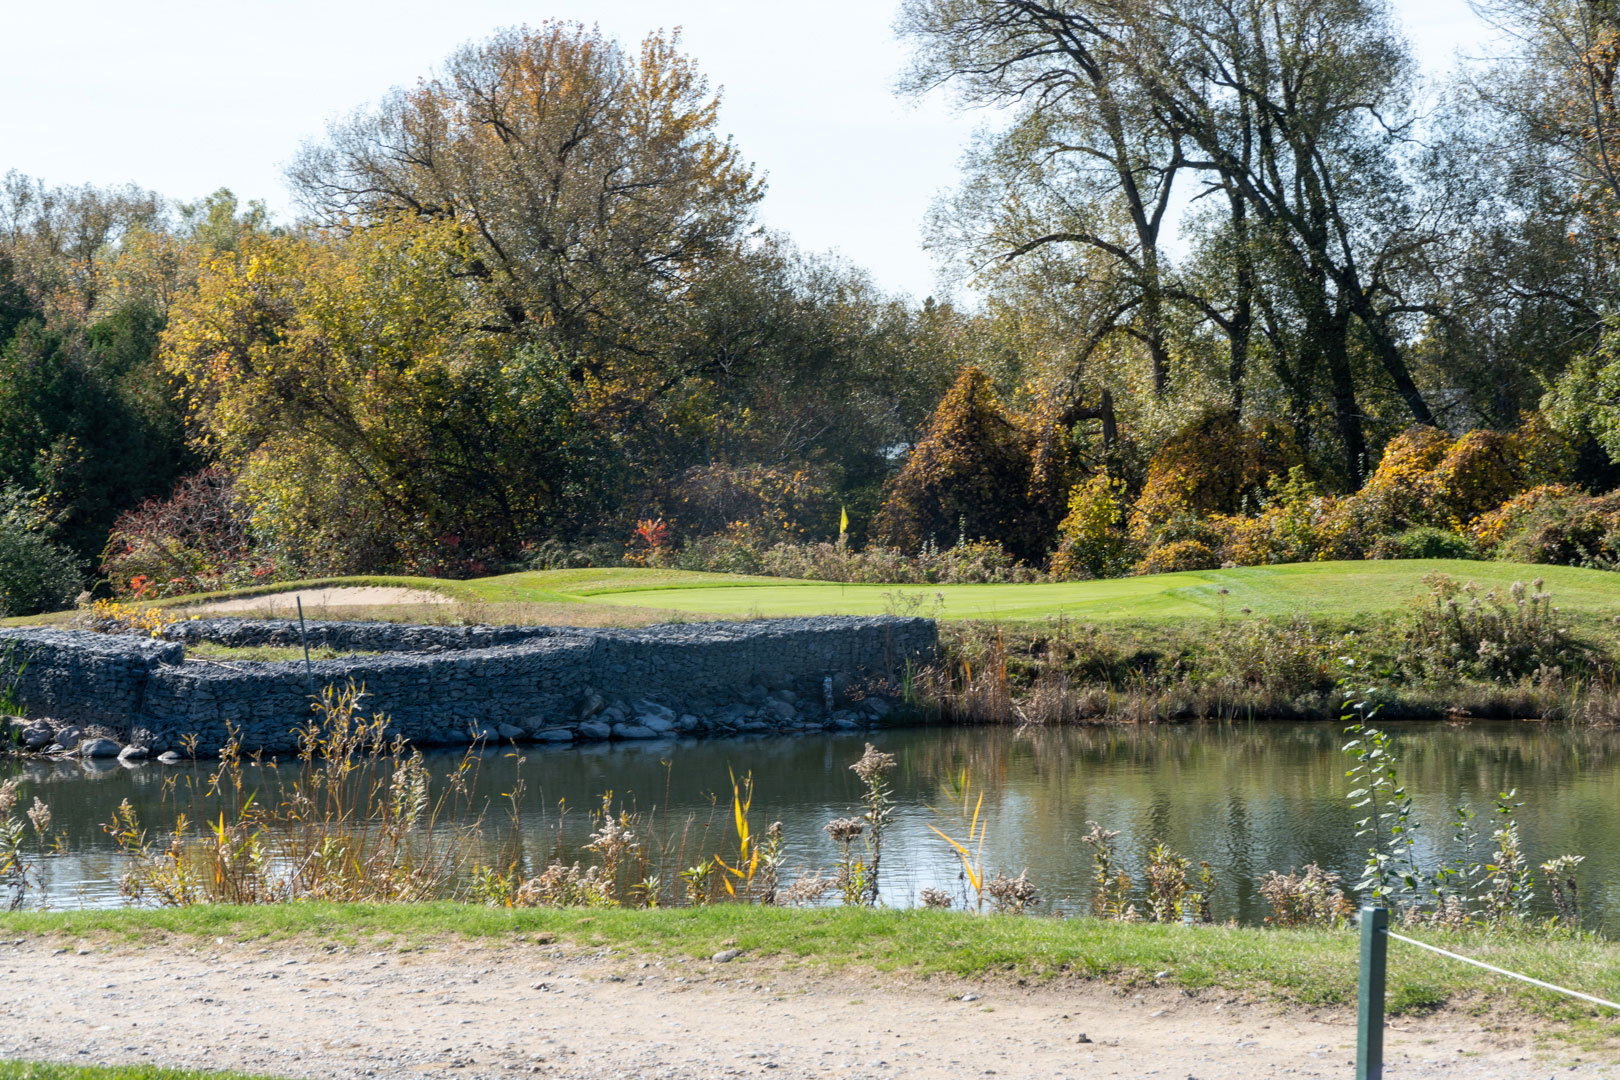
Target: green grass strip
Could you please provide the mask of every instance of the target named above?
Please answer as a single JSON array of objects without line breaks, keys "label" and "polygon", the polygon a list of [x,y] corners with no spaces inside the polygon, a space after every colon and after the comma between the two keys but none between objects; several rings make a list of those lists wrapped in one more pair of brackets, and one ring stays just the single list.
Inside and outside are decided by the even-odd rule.
[{"label": "green grass strip", "polygon": [[146,1065],[120,1066],[83,1066],[40,1062],[0,1061],[0,1080],[275,1080],[272,1078],[234,1072],[200,1072],[169,1069]]},{"label": "green grass strip", "polygon": [[[664,910],[588,909],[499,909],[466,904],[366,905],[298,903],[249,907],[205,905],[181,909],[17,913],[0,916],[0,934],[57,935],[145,944],[154,932],[242,940],[312,940],[343,944],[383,942],[400,948],[417,948],[447,936],[528,941],[538,932],[575,944],[702,958],[733,945],[754,956],[835,967],[850,965],[923,975],[1105,978],[1133,983],[1160,983],[1196,990],[1218,989],[1289,1004],[1347,1007],[1356,1000],[1358,939],[1355,930],[1276,930],[1267,928],[1116,923],[1086,918],[1024,918],[922,910],[786,909],[732,905]],[[1395,1014],[1424,1011],[1472,999],[1514,1004],[1541,1016],[1565,1019],[1608,1015],[1604,1011],[1398,944],[1391,944],[1388,1007]],[[1612,999],[1620,995],[1620,945],[1595,939],[1513,933],[1425,933],[1412,935],[1496,965]]]}]

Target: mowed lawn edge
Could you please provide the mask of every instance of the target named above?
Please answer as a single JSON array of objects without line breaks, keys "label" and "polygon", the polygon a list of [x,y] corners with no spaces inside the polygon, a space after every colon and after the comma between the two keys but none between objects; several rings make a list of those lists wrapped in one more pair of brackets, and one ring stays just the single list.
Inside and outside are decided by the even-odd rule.
[{"label": "mowed lawn edge", "polygon": [[[450,902],[410,905],[354,905],[311,902],[260,906],[201,905],[175,909],[123,909],[12,913],[0,916],[0,936],[78,939],[96,945],[149,947],[169,936],[330,945],[374,944],[416,950],[446,937],[613,947],[639,953],[707,959],[724,947],[743,950],[739,964],[762,958],[833,967],[854,966],[917,976],[1044,979],[1079,978],[1227,993],[1289,1005],[1344,1008],[1355,1004],[1359,942],[1356,930],[1285,930],[1251,927],[1124,923],[1086,918],[1018,917],[910,909],[788,909],[735,905],[660,910],[539,908],[505,909]],[[1542,1017],[1570,1021],[1613,1016],[1606,1011],[1396,943],[1391,944],[1388,1006],[1395,1015],[1443,1008],[1506,1005]],[[1487,962],[1612,1000],[1620,1000],[1620,944],[1583,936],[1506,933],[1412,931],[1412,935]]]}]

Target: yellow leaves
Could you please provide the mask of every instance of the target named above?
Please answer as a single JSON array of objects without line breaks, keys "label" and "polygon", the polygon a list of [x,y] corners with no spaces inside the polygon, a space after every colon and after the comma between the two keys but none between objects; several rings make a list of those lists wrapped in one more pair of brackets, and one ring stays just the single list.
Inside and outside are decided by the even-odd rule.
[{"label": "yellow leaves", "polygon": [[967,807],[972,798],[965,771],[959,783],[951,785],[954,790],[960,790],[963,798],[962,815],[969,826],[966,841],[959,841],[931,824],[929,828],[948,843],[958,856],[965,876],[977,894],[982,894],[984,882],[982,852],[988,824],[982,815],[984,792],[980,792],[970,815],[967,811]]},{"label": "yellow leaves", "polygon": [[731,878],[737,879],[737,883],[743,885],[745,893],[750,889],[760,862],[760,849],[754,842],[748,818],[753,792],[753,783],[751,773],[745,776],[740,784],[732,772],[734,825],[737,833],[739,853],[736,866],[729,864],[719,855],[713,856],[713,862],[727,872],[731,877],[723,875],[720,880],[730,896],[735,899],[738,895]]}]

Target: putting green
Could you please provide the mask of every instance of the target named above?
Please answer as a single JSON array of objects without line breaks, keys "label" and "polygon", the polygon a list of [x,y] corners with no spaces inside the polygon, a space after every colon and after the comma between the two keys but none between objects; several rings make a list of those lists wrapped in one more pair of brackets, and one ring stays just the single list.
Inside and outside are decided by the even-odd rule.
[{"label": "putting green", "polygon": [[1620,614],[1620,575],[1605,571],[1459,560],[1413,560],[1310,563],[1168,574],[1085,582],[959,585],[885,585],[847,584],[651,570],[557,571],[510,575],[466,584],[485,598],[576,600],[623,607],[644,607],[726,617],[904,613],[931,614],[944,619],[1036,620],[1059,615],[1083,621],[1170,621],[1238,613],[1244,608],[1261,615],[1357,616],[1398,610],[1424,591],[1423,576],[1435,571],[1497,589],[1542,578],[1559,606],[1573,613]]}]

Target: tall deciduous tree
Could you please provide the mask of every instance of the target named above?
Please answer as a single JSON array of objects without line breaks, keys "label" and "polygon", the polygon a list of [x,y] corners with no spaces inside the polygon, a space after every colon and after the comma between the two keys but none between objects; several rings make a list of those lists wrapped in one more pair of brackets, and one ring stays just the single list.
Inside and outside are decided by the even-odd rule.
[{"label": "tall deciduous tree", "polygon": [[[255,237],[209,264],[195,293],[176,307],[164,337],[167,360],[191,388],[197,440],[242,474],[242,489],[254,506],[254,525],[288,562],[322,570],[352,570],[387,565],[462,571],[493,555],[506,555],[567,512],[570,498],[582,497],[586,441],[569,434],[572,415],[562,373],[547,353],[483,329],[492,316],[486,296],[464,272],[475,247],[461,224],[393,220],[334,236]],[[608,470],[598,468],[591,482],[598,491],[610,489]]]},{"label": "tall deciduous tree", "polygon": [[715,258],[737,247],[763,188],[731,142],[715,133],[718,99],[674,37],[654,33],[633,56],[594,28],[548,22],[539,27],[504,30],[453,55],[440,77],[391,93],[376,109],[333,128],[326,142],[306,147],[289,174],[307,207],[330,226],[376,221],[404,213],[463,225],[474,250],[463,271],[488,295],[486,329],[544,341],[564,356],[576,381],[613,380],[625,370],[656,368],[663,359],[671,312]]}]

